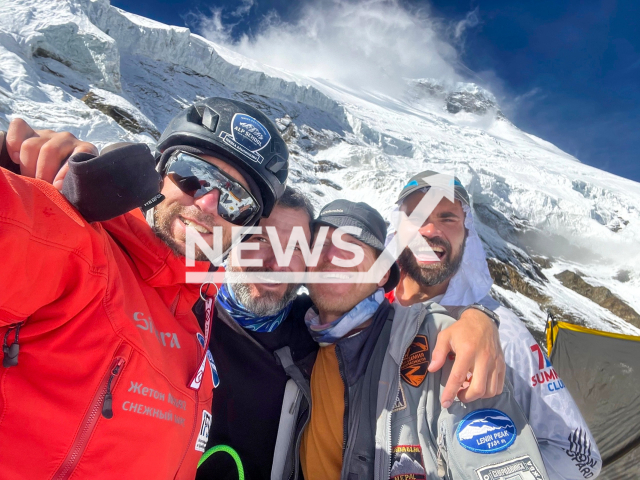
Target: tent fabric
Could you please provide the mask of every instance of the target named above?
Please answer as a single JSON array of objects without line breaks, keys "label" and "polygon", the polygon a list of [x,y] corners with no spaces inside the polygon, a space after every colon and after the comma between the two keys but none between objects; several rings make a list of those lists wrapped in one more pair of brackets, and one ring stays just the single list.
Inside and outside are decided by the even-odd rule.
[{"label": "tent fabric", "polygon": [[614,480],[640,479],[640,337],[608,333],[562,322],[553,322],[547,332],[548,349],[551,362],[573,397],[588,425],[601,453],[603,466],[599,479]]}]

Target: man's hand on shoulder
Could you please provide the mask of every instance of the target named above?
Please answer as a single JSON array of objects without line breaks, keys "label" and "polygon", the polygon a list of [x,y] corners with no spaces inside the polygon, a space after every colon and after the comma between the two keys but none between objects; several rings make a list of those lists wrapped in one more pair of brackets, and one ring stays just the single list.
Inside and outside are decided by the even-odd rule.
[{"label": "man's hand on shoulder", "polygon": [[[493,320],[485,314],[475,309],[467,309],[462,314],[459,320],[439,333],[435,347],[432,353],[429,371],[434,372],[442,368],[449,353],[455,353],[455,359],[452,370],[442,395],[441,402],[444,408],[449,408],[456,396],[463,402],[470,402],[482,398],[490,398],[502,393],[506,370],[503,352],[500,343],[499,335],[497,326]],[[468,379],[469,372],[473,375]]]},{"label": "man's hand on shoulder", "polygon": [[21,175],[40,179],[52,184],[59,191],[62,187],[64,177],[68,170],[67,164],[63,163],[73,154],[83,152],[98,155],[98,150],[93,144],[81,141],[68,132],[55,132],[51,130],[33,130],[24,120],[16,118],[10,123],[6,137],[6,145],[7,151],[12,161],[20,166]]}]

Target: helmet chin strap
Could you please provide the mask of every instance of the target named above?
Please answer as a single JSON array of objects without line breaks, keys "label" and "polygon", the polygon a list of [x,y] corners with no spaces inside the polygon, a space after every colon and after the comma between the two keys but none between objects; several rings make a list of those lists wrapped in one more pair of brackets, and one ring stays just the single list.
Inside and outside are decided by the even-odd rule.
[{"label": "helmet chin strap", "polygon": [[148,224],[152,229],[155,228],[155,215],[154,217],[155,211],[155,207],[150,208],[152,209],[147,210],[145,214],[145,218]]}]

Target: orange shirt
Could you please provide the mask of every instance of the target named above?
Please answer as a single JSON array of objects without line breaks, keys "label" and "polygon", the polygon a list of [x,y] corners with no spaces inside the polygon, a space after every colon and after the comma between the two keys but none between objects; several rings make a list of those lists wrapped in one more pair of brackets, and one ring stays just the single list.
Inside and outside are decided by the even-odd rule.
[{"label": "orange shirt", "polygon": [[311,393],[312,405],[310,421],[306,428],[302,438],[300,455],[303,472],[305,480],[340,480],[342,466],[344,399],[344,385],[340,375],[338,361],[335,351],[335,344],[320,348],[311,376]]}]

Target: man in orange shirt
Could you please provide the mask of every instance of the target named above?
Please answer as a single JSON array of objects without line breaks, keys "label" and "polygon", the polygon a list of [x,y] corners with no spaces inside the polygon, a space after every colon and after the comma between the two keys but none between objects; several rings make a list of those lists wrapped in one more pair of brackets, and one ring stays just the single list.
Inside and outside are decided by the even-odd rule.
[{"label": "man in orange shirt", "polygon": [[[435,357],[431,347],[440,333],[456,321],[438,304],[417,304],[409,308],[390,304],[384,295],[396,287],[400,277],[399,267],[393,262],[377,283],[366,277],[383,254],[387,228],[382,216],[367,204],[337,200],[324,207],[314,224],[314,248],[322,248],[316,266],[308,266],[309,275],[307,286],[314,305],[305,314],[306,327],[319,346],[309,385],[300,380],[290,356],[275,352],[298,387],[285,394],[274,459],[284,459],[279,470],[272,470],[272,478],[317,480],[386,479],[422,479],[448,476],[452,480],[465,479],[471,470],[493,472],[492,464],[520,454],[537,479],[547,479],[535,439],[508,385],[493,398],[483,398],[464,404],[457,400],[448,405],[441,404],[445,384],[455,367],[450,357],[441,368],[430,364]],[[487,455],[471,455],[449,436],[438,433],[441,425],[450,432],[466,421],[468,412],[476,414],[462,436],[475,441],[475,425],[498,434]],[[288,413],[295,421],[287,420]]]},{"label": "man in orange shirt", "polygon": [[[379,283],[309,283],[308,288],[315,307],[308,311],[305,320],[311,334],[320,346],[310,381],[312,405],[310,421],[302,437],[300,458],[305,480],[340,479],[343,462],[343,453],[349,434],[349,426],[346,421],[359,406],[350,404],[349,400],[352,395],[345,395],[345,391],[357,384],[358,395],[366,395],[377,390],[377,385],[363,385],[362,380],[368,367],[368,360],[387,318],[394,313],[383,293],[394,290],[399,280],[399,267],[394,263]],[[366,204],[337,200],[325,207],[314,224],[315,242],[321,242],[318,232],[320,226],[329,226],[317,266],[308,268],[309,272],[322,274],[323,278],[346,281],[350,274],[368,272],[383,250],[386,233],[385,222],[378,212]],[[363,261],[350,268],[336,266],[334,259],[346,260],[352,257],[352,253],[335,245],[332,241],[334,230],[348,226],[361,228],[361,235],[343,235],[343,241],[361,248],[364,253]]]}]

